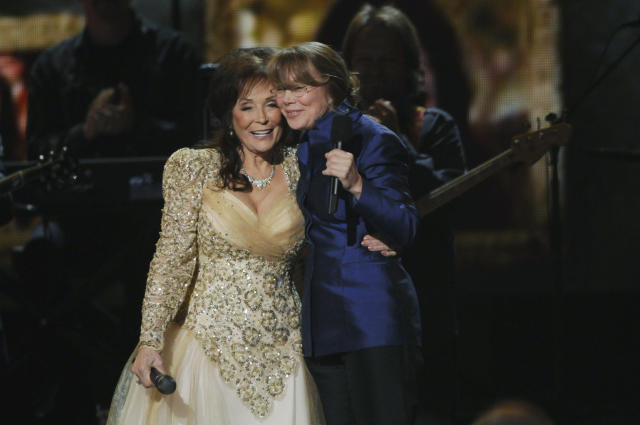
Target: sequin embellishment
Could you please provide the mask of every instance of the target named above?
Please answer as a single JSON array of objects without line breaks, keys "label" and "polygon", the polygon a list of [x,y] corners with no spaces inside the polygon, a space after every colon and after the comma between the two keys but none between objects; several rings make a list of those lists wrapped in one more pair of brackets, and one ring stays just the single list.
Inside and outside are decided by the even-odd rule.
[{"label": "sequin embellishment", "polygon": [[[266,258],[229,243],[225,229],[216,228],[202,211],[202,198],[207,186],[216,181],[219,156],[214,150],[181,149],[167,161],[163,186],[165,205],[163,210],[162,231],[150,269],[143,307],[143,320],[141,332],[141,344],[158,349],[162,348],[164,331],[185,298],[197,265],[197,275],[189,301],[184,327],[191,330],[209,358],[218,365],[221,378],[235,389],[238,396],[257,418],[268,416],[274,400],[284,392],[286,378],[295,373],[301,356],[300,313],[300,301],[292,281],[291,271],[303,245],[302,221],[295,221],[295,227],[290,230],[293,236],[279,258]],[[295,187],[299,173],[294,149],[286,151],[283,167],[289,188],[287,199],[295,210]]]}]

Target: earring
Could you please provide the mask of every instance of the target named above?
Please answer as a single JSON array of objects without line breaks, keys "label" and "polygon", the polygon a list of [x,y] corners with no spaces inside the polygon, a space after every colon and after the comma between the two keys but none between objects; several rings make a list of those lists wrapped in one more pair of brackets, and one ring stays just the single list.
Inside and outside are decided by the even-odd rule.
[{"label": "earring", "polygon": [[235,135],[235,134],[232,127],[229,127],[228,133],[229,137],[234,137]]}]

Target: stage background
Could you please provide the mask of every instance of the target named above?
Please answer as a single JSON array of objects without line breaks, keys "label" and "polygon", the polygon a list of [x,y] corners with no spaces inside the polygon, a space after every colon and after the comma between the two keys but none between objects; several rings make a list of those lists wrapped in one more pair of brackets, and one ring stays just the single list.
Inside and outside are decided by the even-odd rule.
[{"label": "stage background", "polygon": [[[635,1],[465,0],[424,0],[424,10],[439,10],[438,27],[432,16],[411,15],[417,27],[431,34],[428,76],[431,90],[428,104],[468,111],[457,118],[467,130],[465,141],[471,165],[477,165],[506,149],[514,135],[548,125],[544,116],[570,108],[569,119],[575,130],[569,147],[560,151],[560,226],[550,231],[549,157],[544,157],[532,167],[505,170],[466,194],[456,202],[455,214],[458,261],[456,296],[458,314],[456,423],[465,424],[497,399],[515,397],[534,401],[546,409],[559,424],[629,424],[640,419],[637,405],[640,352],[635,341],[640,318],[637,312],[640,250],[639,202],[635,183],[640,176],[639,118],[640,50],[635,49],[577,109],[572,108],[596,76],[639,37],[640,26],[628,27],[617,35],[603,57],[608,38],[619,25],[639,17],[640,7]],[[63,423],[97,424],[109,404],[109,394],[133,341],[123,327],[136,329],[137,324],[120,322],[123,305],[120,282],[109,282],[98,291],[78,292],[75,287],[58,289],[66,297],[75,297],[82,305],[72,322],[51,324],[73,343],[51,345],[57,361],[72,363],[75,356],[90,357],[91,370],[76,369],[70,364],[51,364],[37,390],[10,399],[24,414],[24,423]],[[183,32],[200,50],[205,61],[212,62],[235,47],[261,45],[284,46],[313,39],[333,1],[239,0],[136,0],[132,3],[147,19]],[[77,0],[11,0],[0,5],[0,74],[9,82],[15,113],[16,140],[4,143],[4,161],[25,159],[24,133],[28,67],[40,51],[78,32],[84,24]],[[1,334],[8,344],[3,371],[4,382],[17,382],[16,369],[40,363],[47,353],[30,338],[46,316],[26,309],[14,293],[30,293],[15,279],[14,264],[34,222],[18,219],[0,229],[0,307],[6,326]],[[446,84],[453,89],[468,83],[470,98],[460,99],[434,89],[448,77],[447,53],[437,49],[444,28],[460,48],[462,72]],[[77,374],[74,379],[88,381],[83,395],[64,391],[65,374]],[[96,328],[86,326],[88,315],[95,317]],[[115,346],[105,346],[104,340],[118,340]],[[552,239],[560,242],[559,249],[551,246]]]}]

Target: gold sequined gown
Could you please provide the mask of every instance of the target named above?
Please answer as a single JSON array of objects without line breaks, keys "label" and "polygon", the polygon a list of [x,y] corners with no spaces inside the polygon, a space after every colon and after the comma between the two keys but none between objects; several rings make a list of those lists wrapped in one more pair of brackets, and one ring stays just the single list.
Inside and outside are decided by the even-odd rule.
[{"label": "gold sequined gown", "polygon": [[[251,424],[296,425],[323,424],[322,410],[315,386],[302,357],[299,319],[300,301],[292,281],[292,268],[303,244],[304,220],[296,204],[295,189],[299,174],[295,150],[287,149],[282,166],[288,185],[288,194],[259,216],[230,191],[217,189],[220,155],[213,149],[185,149],[173,153],[165,166],[163,181],[164,206],[161,232],[150,268],[143,305],[140,344],[161,350],[165,368],[177,381],[177,390],[171,395],[163,396],[155,388],[147,389],[136,383],[136,378],[129,370],[131,359],[126,364],[114,395],[107,425],[246,425]],[[187,305],[183,325],[175,324],[176,315]]]}]

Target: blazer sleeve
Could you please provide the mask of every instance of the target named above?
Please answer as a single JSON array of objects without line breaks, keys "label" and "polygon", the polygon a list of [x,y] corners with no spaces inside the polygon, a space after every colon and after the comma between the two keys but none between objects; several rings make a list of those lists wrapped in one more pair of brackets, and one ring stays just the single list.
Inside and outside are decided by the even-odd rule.
[{"label": "blazer sleeve", "polygon": [[382,239],[395,248],[403,248],[412,242],[415,236],[419,219],[414,203],[409,193],[408,176],[408,153],[395,134],[386,131],[374,132],[369,136],[369,140],[363,142],[363,148],[358,157],[357,163],[359,171],[363,179],[363,185],[360,199],[353,203],[355,212],[362,216],[368,225],[372,226]]},{"label": "blazer sleeve", "polygon": [[411,166],[409,179],[411,184],[411,193],[414,198],[418,199],[436,188],[466,172],[466,160],[462,141],[458,127],[452,117],[443,110],[436,108],[428,108],[425,114],[420,135],[419,151],[414,153],[413,162]]},{"label": "blazer sleeve", "polygon": [[196,229],[200,208],[203,183],[202,170],[203,164],[194,150],[183,148],[174,153],[166,162],[163,177],[163,195],[165,204],[162,212],[161,231],[150,266],[142,309],[142,319],[140,345],[162,350],[164,333],[170,320],[174,317],[187,292],[195,270],[197,258],[197,238]]}]

